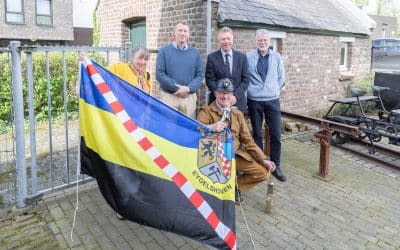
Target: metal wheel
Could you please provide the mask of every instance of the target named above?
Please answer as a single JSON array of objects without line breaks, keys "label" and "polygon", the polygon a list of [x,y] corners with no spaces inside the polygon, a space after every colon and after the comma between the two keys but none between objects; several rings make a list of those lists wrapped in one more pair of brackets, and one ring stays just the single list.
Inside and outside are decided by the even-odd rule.
[{"label": "metal wheel", "polygon": [[334,144],[343,144],[347,142],[348,140],[349,142],[349,137],[348,135],[337,132],[333,132],[331,136],[331,142]]}]

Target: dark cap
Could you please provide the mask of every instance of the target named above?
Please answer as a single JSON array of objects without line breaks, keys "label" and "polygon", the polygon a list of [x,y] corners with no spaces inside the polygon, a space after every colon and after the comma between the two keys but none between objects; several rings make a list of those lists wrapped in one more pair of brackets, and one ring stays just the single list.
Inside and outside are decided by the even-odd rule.
[{"label": "dark cap", "polygon": [[223,78],[225,79],[221,79],[217,81],[217,86],[216,91],[226,91],[233,92],[234,90],[234,88],[232,82],[229,78]]}]

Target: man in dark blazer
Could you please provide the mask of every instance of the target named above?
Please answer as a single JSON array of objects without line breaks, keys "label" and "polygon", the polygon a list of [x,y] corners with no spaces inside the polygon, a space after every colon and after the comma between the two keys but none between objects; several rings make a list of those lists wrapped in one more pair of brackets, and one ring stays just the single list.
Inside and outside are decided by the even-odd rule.
[{"label": "man in dark blazer", "polygon": [[207,59],[205,79],[206,77],[206,84],[211,92],[208,105],[211,104],[215,99],[214,92],[216,89],[218,80],[226,78],[229,78],[233,83],[234,88],[232,104],[238,107],[238,109],[244,113],[247,113],[247,108],[246,93],[248,86],[248,79],[249,75],[248,70],[248,64],[246,55],[238,51],[232,49],[233,41],[233,33],[231,29],[227,27],[223,27],[219,32],[218,37],[218,41],[220,49],[208,55]]}]

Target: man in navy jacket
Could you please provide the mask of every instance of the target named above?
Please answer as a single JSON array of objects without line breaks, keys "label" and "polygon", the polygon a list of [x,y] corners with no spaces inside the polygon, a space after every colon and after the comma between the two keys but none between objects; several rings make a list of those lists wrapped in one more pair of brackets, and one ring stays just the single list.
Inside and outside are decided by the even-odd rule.
[{"label": "man in navy jacket", "polygon": [[236,107],[245,114],[247,112],[246,93],[248,86],[248,64],[246,55],[238,51],[232,49],[233,43],[233,33],[231,29],[227,27],[223,27],[219,32],[218,37],[218,41],[220,49],[208,55],[207,60],[205,77],[207,86],[211,92],[209,100],[209,104],[215,100],[214,92],[217,86],[217,81],[221,79],[228,78],[232,81],[234,87],[232,105],[238,106]]}]

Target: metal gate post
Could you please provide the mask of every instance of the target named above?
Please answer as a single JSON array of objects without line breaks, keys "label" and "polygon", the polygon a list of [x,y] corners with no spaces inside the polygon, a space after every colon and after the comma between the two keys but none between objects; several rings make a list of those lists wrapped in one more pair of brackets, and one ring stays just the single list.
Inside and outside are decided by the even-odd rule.
[{"label": "metal gate post", "polygon": [[24,125],[23,91],[22,82],[22,78],[21,55],[19,48],[21,44],[19,41],[10,41],[10,48],[12,60],[12,85],[13,93],[14,117],[16,149],[16,172],[17,178],[16,182],[17,198],[17,208],[22,208],[26,206],[24,200],[27,196],[27,185],[26,162],[25,146]]},{"label": "metal gate post", "polygon": [[30,147],[30,153],[31,157],[30,162],[31,173],[32,189],[32,195],[36,195],[38,191],[37,184],[37,170],[36,139],[36,134],[35,127],[36,129],[35,123],[36,125],[34,106],[34,91],[33,76],[33,72],[32,51],[26,51],[26,64],[27,70],[26,77],[27,75],[28,93],[28,105],[29,113]]}]

